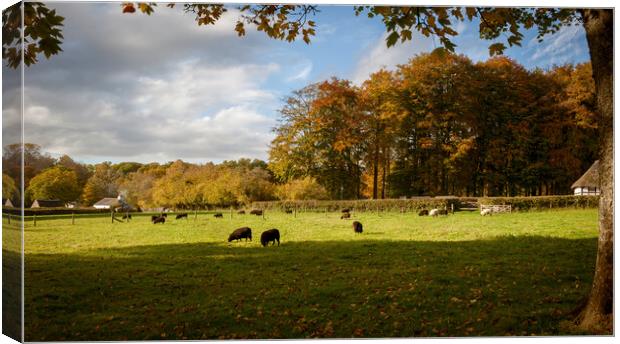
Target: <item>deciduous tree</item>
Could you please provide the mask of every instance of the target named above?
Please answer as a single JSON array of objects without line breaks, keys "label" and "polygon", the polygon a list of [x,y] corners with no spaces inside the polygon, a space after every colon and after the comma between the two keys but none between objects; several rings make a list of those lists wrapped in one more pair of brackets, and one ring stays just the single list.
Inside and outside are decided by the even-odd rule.
[{"label": "deciduous tree", "polygon": [[66,168],[59,166],[54,166],[43,171],[32,179],[26,191],[26,198],[30,200],[39,199],[58,199],[66,202],[71,201],[76,201],[80,194],[80,189],[78,185],[77,177],[75,172]]},{"label": "deciduous tree", "polygon": [[88,180],[84,188],[82,195],[82,199],[85,205],[91,205],[103,198],[110,197],[118,197],[118,185],[122,174],[113,168],[111,162],[105,162],[96,165],[94,173]]},{"label": "deciduous tree", "polygon": [[19,191],[15,182],[10,176],[4,173],[2,173],[2,198],[5,199],[9,199],[15,202],[18,200],[19,196]]},{"label": "deciduous tree", "polygon": [[306,178],[297,179],[289,181],[288,182],[277,187],[277,195],[280,200],[318,200],[328,199],[329,197],[327,190],[322,186],[312,177],[304,177]]}]

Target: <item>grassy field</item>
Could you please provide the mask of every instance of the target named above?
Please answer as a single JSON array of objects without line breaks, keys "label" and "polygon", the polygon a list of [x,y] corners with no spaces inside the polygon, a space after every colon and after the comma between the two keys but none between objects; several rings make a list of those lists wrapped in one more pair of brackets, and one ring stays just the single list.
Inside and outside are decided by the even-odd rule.
[{"label": "grassy field", "polygon": [[[169,219],[165,225],[152,225],[147,217],[134,217],[133,222],[111,224],[109,218],[78,218],[73,226],[69,218],[39,220],[36,228],[28,224],[26,230],[25,323],[27,341],[249,338],[486,336],[505,335],[563,335],[560,321],[571,319],[570,313],[589,291],[596,256],[597,210],[571,210],[502,214],[483,218],[477,213],[458,213],[447,217],[433,218],[397,213],[355,213],[352,218],[364,223],[364,234],[353,234],[350,220],[340,220],[338,213],[302,213],[295,217],[281,213],[267,213],[266,219],[243,214],[221,219],[199,214],[198,221]],[[281,247],[260,247],[260,232],[270,228],[280,228],[282,239]],[[231,230],[246,225],[253,229],[254,241],[229,244],[226,240]]]}]

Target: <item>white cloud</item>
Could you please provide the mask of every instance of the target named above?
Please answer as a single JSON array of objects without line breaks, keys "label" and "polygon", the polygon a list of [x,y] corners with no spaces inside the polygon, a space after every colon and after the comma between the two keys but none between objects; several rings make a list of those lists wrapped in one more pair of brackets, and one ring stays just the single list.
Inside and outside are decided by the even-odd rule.
[{"label": "white cloud", "polygon": [[[26,141],[40,143],[49,151],[78,156],[93,156],[116,157],[121,160],[134,160],[143,158],[145,162],[159,159],[170,160],[179,158],[203,161],[255,157],[266,158],[267,147],[272,137],[270,129],[276,124],[272,117],[263,114],[271,107],[275,107],[277,96],[264,88],[263,81],[279,68],[275,64],[261,65],[246,65],[224,68],[217,68],[195,62],[181,64],[170,72],[157,78],[149,77],[140,78],[135,85],[121,94],[113,92],[101,93],[84,91],[69,103],[54,101],[63,97],[62,90],[57,91],[29,86],[26,91],[29,105],[25,110]],[[54,107],[53,116],[49,106]]]},{"label": "white cloud", "polygon": [[292,81],[303,81],[307,80],[312,70],[313,66],[312,62],[307,60],[304,63],[297,67],[298,72],[292,76],[287,79],[287,81],[291,82]]},{"label": "white cloud", "polygon": [[367,55],[362,56],[357,65],[352,77],[352,81],[356,84],[360,84],[367,79],[369,75],[383,68],[393,70],[399,64],[404,64],[415,55],[424,52],[431,52],[434,48],[433,40],[416,32],[413,36],[412,40],[404,43],[399,42],[394,46],[388,48],[386,44],[387,33],[383,33],[379,39],[374,43]]},{"label": "white cloud", "polygon": [[545,36],[543,42],[539,43],[535,37],[528,41],[527,48],[533,50],[529,59],[533,64],[539,64],[543,63],[548,66],[556,64],[559,65],[573,61],[575,55],[583,54],[582,42],[578,39],[580,35],[583,35],[584,28],[579,25],[562,27],[557,33]]},{"label": "white cloud", "polygon": [[[229,12],[214,26],[200,27],[180,10],[161,8],[152,16],[121,14],[118,4],[76,4],[57,4],[65,20],[63,52],[49,60],[43,60],[27,70],[25,93],[25,141],[39,144],[50,153],[66,154],[83,161],[167,161],[180,158],[189,161],[215,161],[245,157],[266,159],[268,145],[273,136],[271,129],[276,124],[274,116],[279,103],[279,94],[268,86],[268,79],[281,72],[280,66],[272,61],[261,62],[257,57],[275,41],[249,30],[247,38],[239,39],[233,29],[235,14]],[[16,105],[4,104],[6,113],[17,110]],[[307,65],[296,75],[303,79],[311,70],[306,71]],[[100,24],[96,30],[91,26],[95,17]]]}]

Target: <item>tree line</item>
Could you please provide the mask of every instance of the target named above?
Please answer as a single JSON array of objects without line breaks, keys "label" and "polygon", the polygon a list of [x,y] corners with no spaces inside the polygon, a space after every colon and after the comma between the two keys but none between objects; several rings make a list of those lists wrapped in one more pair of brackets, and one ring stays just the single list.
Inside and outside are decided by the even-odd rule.
[{"label": "tree line", "polygon": [[[163,164],[155,163],[144,164],[135,162],[84,164],[75,161],[67,155],[56,158],[42,151],[39,145],[27,143],[24,146],[24,181],[25,191],[24,200],[26,208],[36,199],[55,199],[67,202],[77,202],[83,206],[91,206],[102,198],[123,196],[131,206],[141,209],[168,207],[182,209],[190,209],[249,205],[255,201],[286,199],[300,200],[307,199],[327,199],[327,192],[311,178],[305,178],[287,183],[277,183],[266,162],[261,160],[240,159],[236,161],[225,161],[221,163],[192,164],[178,160]],[[18,202],[21,158],[21,144],[12,144],[4,147],[3,158],[3,198]]]},{"label": "tree line", "polygon": [[[141,208],[166,207],[187,208],[240,205],[269,200],[392,198],[427,195],[484,196],[527,196],[571,193],[570,186],[595,160],[598,148],[597,121],[594,111],[594,87],[589,64],[565,65],[546,70],[529,71],[508,57],[495,57],[484,62],[474,63],[464,56],[438,50],[432,53],[418,55],[393,71],[381,70],[373,74],[358,87],[349,81],[335,78],[312,84],[294,92],[285,100],[269,151],[269,162],[245,159],[220,163],[192,164],[179,160],[163,164],[118,163],[80,164],[67,155],[54,159],[35,144],[24,144],[24,178],[26,206],[35,199],[56,199],[79,202],[88,206],[105,197],[125,196],[129,202]],[[20,144],[5,146],[3,157],[3,198],[15,199],[20,172]]]},{"label": "tree line", "polygon": [[418,55],[393,71],[381,70],[373,74],[358,87],[348,80],[335,78],[312,84],[294,92],[286,99],[269,153],[270,168],[280,183],[307,177],[315,178],[328,192],[331,199],[382,198],[427,195],[486,196],[533,196],[571,193],[570,186],[596,159],[598,150],[597,119],[594,111],[595,101],[591,67],[589,63],[557,66],[547,70],[528,70],[508,57],[495,57],[483,62],[474,63],[466,57],[438,49],[434,52]]}]

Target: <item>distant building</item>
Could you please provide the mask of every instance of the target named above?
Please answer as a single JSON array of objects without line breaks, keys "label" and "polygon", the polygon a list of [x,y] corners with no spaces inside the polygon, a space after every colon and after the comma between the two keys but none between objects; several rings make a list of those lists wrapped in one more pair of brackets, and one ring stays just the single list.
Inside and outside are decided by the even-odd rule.
[{"label": "distant building", "polygon": [[104,198],[94,204],[93,207],[97,209],[108,209],[117,207],[121,204],[117,198]]},{"label": "distant building", "polygon": [[592,165],[571,187],[573,189],[574,195],[600,195],[599,174],[599,162],[597,159]]},{"label": "distant building", "polygon": [[14,207],[13,203],[12,203],[11,199],[7,199],[3,198],[2,201],[2,205],[6,207]]},{"label": "distant building", "polygon": [[31,208],[44,208],[61,207],[65,207],[65,203],[63,201],[59,200],[39,200],[37,199],[32,203]]}]

